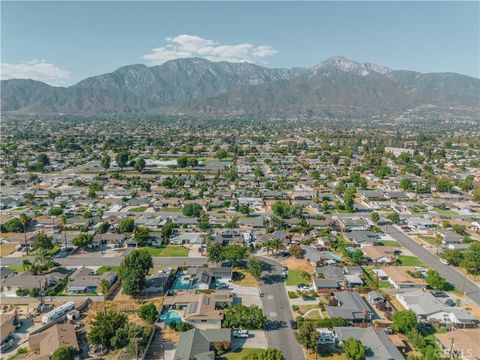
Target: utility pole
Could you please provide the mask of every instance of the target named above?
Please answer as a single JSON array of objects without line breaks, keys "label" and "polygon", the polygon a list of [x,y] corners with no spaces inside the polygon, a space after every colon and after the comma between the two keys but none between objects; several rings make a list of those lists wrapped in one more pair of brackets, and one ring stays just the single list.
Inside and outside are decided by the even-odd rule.
[{"label": "utility pole", "polygon": [[450,349],[449,360],[452,360],[453,358],[453,350],[454,342],[454,338],[451,338],[451,345]]}]

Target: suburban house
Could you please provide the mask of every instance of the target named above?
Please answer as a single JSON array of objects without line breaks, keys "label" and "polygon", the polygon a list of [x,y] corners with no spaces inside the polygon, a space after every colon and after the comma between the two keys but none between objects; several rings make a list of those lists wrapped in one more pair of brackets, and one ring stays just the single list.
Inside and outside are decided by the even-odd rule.
[{"label": "suburban house", "polygon": [[176,295],[165,297],[163,305],[165,309],[174,309],[180,312],[183,320],[190,323],[196,327],[204,329],[209,328],[221,328],[221,323],[224,316],[224,310],[220,309],[221,306],[227,304],[231,304],[234,299],[230,290],[218,290],[211,293],[207,293],[192,291],[178,291]]},{"label": "suburban house", "polygon": [[71,271],[67,269],[63,268],[58,268],[48,273],[41,275],[33,275],[33,273],[29,271],[23,273],[10,276],[4,279],[0,283],[4,290],[14,292],[19,289],[27,290],[31,290],[35,288],[40,289],[40,288],[45,289],[56,285],[62,280],[66,278],[70,275]]},{"label": "suburban house", "polygon": [[437,322],[441,325],[448,326],[454,325],[458,327],[474,327],[478,321],[467,311],[465,309],[455,306],[447,306],[429,292],[418,290],[416,291],[410,291],[400,292],[395,295],[397,299],[405,308],[414,312],[420,320],[431,322]]},{"label": "suburban house", "polygon": [[343,234],[343,236],[358,246],[362,246],[377,245],[381,241],[378,233],[377,233],[370,231],[364,231],[352,230],[351,232],[347,232]]},{"label": "suburban house", "polygon": [[70,346],[78,350],[79,348],[75,329],[74,325],[68,324],[57,324],[37,334],[31,335],[28,342],[31,350],[40,352],[29,359],[36,360],[49,360],[52,353],[61,347]]},{"label": "suburban house", "polygon": [[409,271],[413,273],[416,271],[414,267],[400,267],[388,267],[383,270],[387,274],[388,278],[387,280],[397,289],[406,289],[411,288],[422,289],[426,287],[426,283],[424,279],[420,278],[414,278],[408,273]]},{"label": "suburban house", "polygon": [[337,220],[341,227],[344,231],[353,231],[355,230],[360,231],[364,231],[369,230],[371,226],[370,224],[366,219],[362,217],[355,216],[353,217],[342,217]]},{"label": "suburban house", "polygon": [[15,325],[17,321],[17,313],[15,309],[10,311],[1,313],[0,316],[0,343],[2,343],[10,337],[15,331]]},{"label": "suburban house", "polygon": [[183,333],[180,337],[174,354],[173,360],[211,360],[215,359],[215,343],[220,342],[231,342],[231,329],[207,329],[203,330],[195,328]]},{"label": "suburban house", "polygon": [[354,338],[360,341],[366,347],[365,356],[365,360],[404,360],[404,356],[402,354],[386,334],[383,329],[376,329],[372,327],[365,328],[347,327],[334,327],[333,330],[336,339],[336,343],[340,345],[349,338]]},{"label": "suburban house", "polygon": [[102,293],[98,286],[101,280],[106,280],[110,287],[114,284],[117,279],[117,274],[114,272],[106,272],[101,275],[98,275],[93,272],[93,270],[83,267],[81,267],[74,271],[71,275],[68,280],[66,292],[73,294],[96,293]]},{"label": "suburban house", "polygon": [[146,277],[145,286],[143,290],[146,293],[162,293],[166,291],[171,274],[171,270],[163,270],[165,271],[160,271],[156,274],[150,275]]},{"label": "suburban house", "polygon": [[396,258],[396,253],[399,249],[394,247],[388,246],[375,246],[369,245],[363,247],[362,250],[365,257],[370,261],[377,264],[381,263],[384,264],[389,264],[394,262]]},{"label": "suburban house", "polygon": [[189,267],[185,273],[190,277],[195,288],[202,289],[209,289],[213,284],[218,283],[222,283],[227,285],[231,282],[232,278],[232,267]]},{"label": "suburban house", "polygon": [[372,313],[368,306],[358,293],[350,291],[338,291],[333,293],[336,305],[331,305],[325,306],[325,309],[330,318],[339,317],[344,319],[351,323],[368,322],[371,320]]},{"label": "suburban house", "polygon": [[170,241],[170,244],[180,245],[185,244],[191,244],[191,245],[195,244],[199,245],[203,243],[203,233],[197,232],[180,232],[176,231],[171,237],[169,243]]},{"label": "suburban house", "polygon": [[215,234],[213,238],[213,242],[221,244],[225,246],[229,245],[238,244],[243,245],[244,243],[244,238],[243,233],[236,229],[226,229],[228,230],[219,231]]},{"label": "suburban house", "polygon": [[385,300],[384,296],[379,293],[376,291],[370,291],[369,293],[368,291],[367,297],[368,301],[374,305],[377,305],[381,303],[385,303],[386,300]]}]

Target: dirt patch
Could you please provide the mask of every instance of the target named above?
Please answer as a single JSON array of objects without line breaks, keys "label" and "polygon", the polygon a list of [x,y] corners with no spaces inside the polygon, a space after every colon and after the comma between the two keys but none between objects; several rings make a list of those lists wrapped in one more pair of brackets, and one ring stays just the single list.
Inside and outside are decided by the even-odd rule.
[{"label": "dirt patch", "polygon": [[246,270],[238,268],[234,268],[233,275],[234,279],[233,283],[240,286],[249,287],[258,287],[258,281],[249,273]]},{"label": "dirt patch", "polygon": [[291,270],[298,270],[305,271],[309,273],[311,273],[314,271],[314,267],[306,260],[304,259],[288,258],[283,261],[286,266]]},{"label": "dirt patch", "polygon": [[480,305],[474,304],[461,304],[460,306],[466,310],[473,316],[477,319],[480,320]]},{"label": "dirt patch", "polygon": [[0,245],[0,257],[8,256],[8,255],[12,254],[16,250],[19,245],[19,243],[3,243],[1,244]]}]

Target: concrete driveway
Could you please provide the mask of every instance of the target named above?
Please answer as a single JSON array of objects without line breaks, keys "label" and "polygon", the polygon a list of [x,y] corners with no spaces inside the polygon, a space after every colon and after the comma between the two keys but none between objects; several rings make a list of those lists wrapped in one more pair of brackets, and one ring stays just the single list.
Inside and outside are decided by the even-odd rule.
[{"label": "concrete driveway", "polygon": [[241,348],[239,347],[248,348],[260,348],[264,349],[268,348],[268,344],[266,335],[265,331],[249,331],[249,338],[238,338],[232,337],[232,349]]}]

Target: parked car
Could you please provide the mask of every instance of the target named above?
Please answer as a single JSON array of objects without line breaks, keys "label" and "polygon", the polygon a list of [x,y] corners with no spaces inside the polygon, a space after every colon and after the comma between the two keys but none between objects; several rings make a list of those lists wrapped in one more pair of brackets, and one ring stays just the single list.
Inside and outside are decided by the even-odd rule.
[{"label": "parked car", "polygon": [[282,267],[282,271],[288,271],[288,267],[284,265]]},{"label": "parked car", "polygon": [[233,332],[233,336],[237,338],[247,338],[249,337],[249,333],[248,330],[238,329],[240,330],[236,330]]},{"label": "parked car", "polygon": [[449,264],[450,263],[446,260],[442,258],[440,260],[441,263],[448,266]]},{"label": "parked car", "polygon": [[298,287],[298,291],[299,290],[302,292],[307,292],[312,291],[312,287],[306,284],[300,284],[296,287]]},{"label": "parked car", "polygon": [[10,339],[10,340],[1,345],[0,350],[2,353],[12,348],[14,344],[14,340],[12,339]]},{"label": "parked car", "polygon": [[291,320],[290,323],[290,327],[294,330],[296,330],[298,328],[297,321],[293,320]]}]

